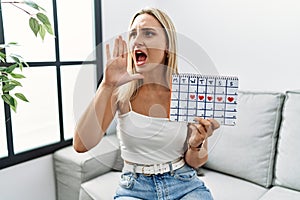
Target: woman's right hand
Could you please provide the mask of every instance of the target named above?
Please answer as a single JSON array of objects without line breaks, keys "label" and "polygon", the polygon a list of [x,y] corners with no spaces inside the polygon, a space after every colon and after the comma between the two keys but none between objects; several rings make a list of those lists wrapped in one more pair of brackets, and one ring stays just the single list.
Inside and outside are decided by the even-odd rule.
[{"label": "woman's right hand", "polygon": [[117,87],[131,81],[145,78],[140,74],[129,74],[127,70],[127,58],[128,54],[127,49],[127,45],[125,41],[123,40],[121,36],[120,36],[115,39],[113,54],[111,57],[111,54],[109,44],[106,45],[106,50],[107,62],[104,76],[103,83],[104,84],[111,87]]}]

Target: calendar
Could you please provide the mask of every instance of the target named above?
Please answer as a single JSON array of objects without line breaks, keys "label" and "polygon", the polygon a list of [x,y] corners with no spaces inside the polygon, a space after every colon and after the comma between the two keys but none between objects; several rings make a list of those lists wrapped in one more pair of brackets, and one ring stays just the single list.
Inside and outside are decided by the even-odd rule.
[{"label": "calendar", "polygon": [[214,76],[195,74],[178,74],[172,75],[172,79],[170,111],[170,121],[183,121],[192,122],[196,116],[201,117],[205,119],[209,118],[213,118],[223,125],[235,125],[236,123],[238,87],[238,78],[234,76]]}]

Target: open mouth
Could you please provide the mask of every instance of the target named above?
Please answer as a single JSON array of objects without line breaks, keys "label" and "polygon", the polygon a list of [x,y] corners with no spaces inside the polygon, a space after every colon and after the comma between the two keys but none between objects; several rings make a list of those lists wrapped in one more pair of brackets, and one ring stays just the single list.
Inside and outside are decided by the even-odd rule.
[{"label": "open mouth", "polygon": [[146,63],[147,55],[147,54],[140,50],[136,50],[135,53],[136,64],[139,66],[142,65]]}]

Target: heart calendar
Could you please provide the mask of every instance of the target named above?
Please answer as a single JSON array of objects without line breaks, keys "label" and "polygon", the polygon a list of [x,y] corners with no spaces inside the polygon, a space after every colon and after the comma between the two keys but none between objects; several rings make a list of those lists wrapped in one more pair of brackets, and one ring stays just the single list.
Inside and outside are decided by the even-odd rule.
[{"label": "heart calendar", "polygon": [[201,117],[205,119],[209,118],[213,118],[223,125],[235,125],[236,123],[238,87],[238,78],[234,76],[215,76],[195,74],[178,74],[172,75],[172,79],[170,111],[170,121],[183,121],[192,122],[196,116]]}]

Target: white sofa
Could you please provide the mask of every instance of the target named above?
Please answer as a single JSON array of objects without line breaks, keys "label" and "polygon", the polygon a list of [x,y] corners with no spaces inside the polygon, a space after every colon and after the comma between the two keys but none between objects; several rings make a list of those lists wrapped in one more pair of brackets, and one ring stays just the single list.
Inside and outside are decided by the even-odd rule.
[{"label": "white sofa", "polygon": [[[203,168],[204,176],[200,176],[211,190],[215,200],[300,200],[300,156],[299,152],[300,144],[300,91],[288,91],[284,94],[282,93],[239,91],[237,122],[237,126],[222,126],[209,140],[209,160]],[[53,155],[57,187],[57,200],[63,200],[103,200],[113,199],[113,195],[117,186],[123,161],[120,157],[119,145],[114,130],[115,124],[112,124],[107,135],[94,149],[89,152],[81,154],[77,153],[70,147],[59,150]]]}]

